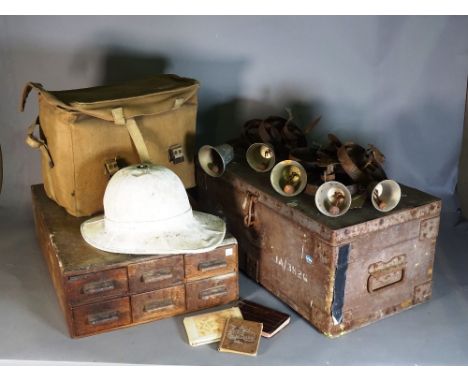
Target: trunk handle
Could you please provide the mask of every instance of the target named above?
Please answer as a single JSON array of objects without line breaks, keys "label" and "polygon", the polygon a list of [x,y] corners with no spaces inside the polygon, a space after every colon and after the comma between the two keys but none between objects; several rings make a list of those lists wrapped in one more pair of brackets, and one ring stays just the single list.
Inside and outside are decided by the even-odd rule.
[{"label": "trunk handle", "polygon": [[255,210],[254,206],[255,204],[258,200],[258,196],[255,195],[250,192],[247,191],[247,193],[243,204],[244,210],[246,206],[247,207],[247,211],[245,216],[244,217],[244,224],[246,227],[250,227],[254,225],[255,221]]}]

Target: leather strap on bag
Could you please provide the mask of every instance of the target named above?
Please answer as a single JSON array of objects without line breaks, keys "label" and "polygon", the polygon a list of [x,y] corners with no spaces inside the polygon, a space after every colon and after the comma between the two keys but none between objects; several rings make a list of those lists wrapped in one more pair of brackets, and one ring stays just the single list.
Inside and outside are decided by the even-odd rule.
[{"label": "leather strap on bag", "polygon": [[45,154],[48,159],[48,163],[50,168],[54,168],[54,163],[47,145],[42,139],[34,136],[34,130],[36,126],[40,127],[39,122],[39,117],[36,117],[32,124],[28,127],[27,136],[25,140],[25,143],[32,148],[38,148]]},{"label": "leather strap on bag", "polygon": [[37,91],[47,98],[48,101],[52,103],[65,109],[70,110],[70,106],[61,101],[50,92],[49,92],[44,89],[42,84],[33,82],[28,82],[23,89],[20,101],[20,111],[24,111],[26,101],[28,96],[33,89]]},{"label": "leather strap on bag", "polygon": [[[45,141],[38,137],[34,136],[34,130],[37,125],[40,129],[39,117],[36,117],[35,119],[28,128],[25,143],[32,148],[39,148],[44,154],[48,159],[48,163],[50,168],[54,168],[54,163],[48,147]],[[47,97],[51,100],[56,104],[63,107],[68,107],[64,103],[44,90],[42,84],[33,82],[28,82],[23,89],[20,100],[20,111],[24,111],[25,106],[27,98],[30,93],[33,89],[40,93],[44,92],[47,93]]]},{"label": "leather strap on bag", "polygon": [[148,150],[141,132],[134,118],[125,119],[123,109],[121,108],[112,109],[112,114],[114,118],[114,123],[118,125],[125,125],[135,146],[141,162],[144,163],[151,163],[150,158]]},{"label": "leather strap on bag", "polygon": [[32,89],[35,89],[39,91],[43,90],[43,88],[42,84],[38,83],[28,82],[23,89],[20,101],[20,111],[24,111],[26,101],[28,96]]},{"label": "leather strap on bag", "polygon": [[[38,115],[28,128],[25,143],[32,148],[39,148],[43,154],[48,158],[48,162],[49,168],[54,168],[54,163],[48,147],[45,141],[40,138],[34,137],[34,130],[37,125],[40,129],[39,117]],[[56,194],[55,190],[53,186],[52,177],[52,171],[46,171],[42,173],[44,178],[43,180],[44,186],[45,184],[47,194],[53,199],[56,200]]]}]

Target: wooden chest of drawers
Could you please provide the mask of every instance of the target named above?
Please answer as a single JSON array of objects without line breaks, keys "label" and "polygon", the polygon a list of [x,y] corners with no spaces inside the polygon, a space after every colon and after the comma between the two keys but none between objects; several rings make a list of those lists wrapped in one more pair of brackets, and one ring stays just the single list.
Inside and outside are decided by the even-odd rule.
[{"label": "wooden chest of drawers", "polygon": [[91,247],[82,239],[79,227],[85,219],[71,216],[46,196],[42,185],[34,185],[32,189],[32,195],[37,236],[55,288],[61,308],[65,316],[71,337],[81,337],[186,313],[232,302],[238,298],[238,261],[236,240],[228,234],[221,246],[207,253],[160,256],[134,256],[104,252]]}]

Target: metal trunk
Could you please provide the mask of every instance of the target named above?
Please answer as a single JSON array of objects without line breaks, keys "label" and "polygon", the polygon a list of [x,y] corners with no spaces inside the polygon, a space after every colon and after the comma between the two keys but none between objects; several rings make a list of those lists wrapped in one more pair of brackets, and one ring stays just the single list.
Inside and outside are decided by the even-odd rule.
[{"label": "metal trunk", "polygon": [[425,301],[431,297],[432,273],[436,238],[438,233],[441,204],[439,199],[417,190],[402,185],[402,198],[398,206],[389,213],[382,213],[374,209],[369,201],[362,209],[351,210],[340,218],[331,218],[320,214],[315,206],[313,197],[303,194],[293,198],[284,197],[276,193],[269,184],[269,175],[255,172],[243,163],[232,163],[222,178],[212,178],[198,170],[199,192],[202,206],[210,212],[224,215],[229,229],[239,242],[239,265],[244,272],[290,306],[319,330],[328,336],[334,337]]}]

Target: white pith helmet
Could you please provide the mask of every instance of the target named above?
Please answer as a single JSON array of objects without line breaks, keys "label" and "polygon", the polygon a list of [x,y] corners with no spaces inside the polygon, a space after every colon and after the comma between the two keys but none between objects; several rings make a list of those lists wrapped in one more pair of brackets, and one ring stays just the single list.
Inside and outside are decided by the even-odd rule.
[{"label": "white pith helmet", "polygon": [[216,216],[192,210],[183,184],[177,175],[166,167],[149,164],[141,164],[127,167],[120,170],[112,177],[106,188],[104,196],[104,215],[98,216],[85,221],[81,226],[81,233],[86,242],[103,251],[138,255],[159,254],[196,253],[209,251],[217,247],[224,239],[226,228],[224,221]]}]

